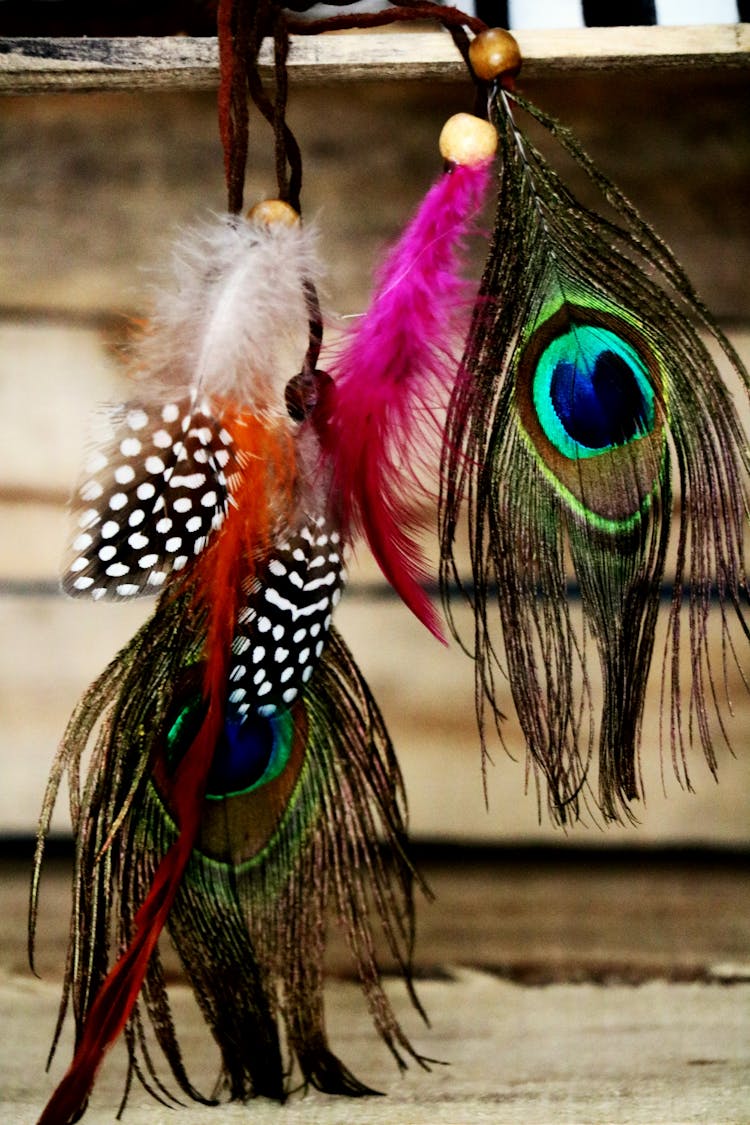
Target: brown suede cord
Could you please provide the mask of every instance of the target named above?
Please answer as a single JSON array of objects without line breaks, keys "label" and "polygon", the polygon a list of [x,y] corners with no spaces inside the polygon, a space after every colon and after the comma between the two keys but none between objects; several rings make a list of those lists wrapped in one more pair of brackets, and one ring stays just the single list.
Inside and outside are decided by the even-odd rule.
[{"label": "brown suede cord", "polygon": [[[398,22],[432,21],[442,24],[450,33],[469,70],[467,28],[475,34],[485,29],[484,22],[461,11],[425,0],[403,0],[382,12],[366,13],[347,12],[322,19],[308,20],[288,16],[276,0],[219,0],[217,18],[220,67],[220,83],[218,101],[219,128],[223,148],[229,212],[238,213],[242,210],[249,141],[248,96],[273,129],[278,197],[299,211],[302,179],[302,164],[299,146],[286,120],[288,89],[287,63],[290,34],[309,35],[338,30],[375,27]],[[261,81],[258,56],[265,37],[272,37],[274,45],[274,89],[269,93]],[[294,0],[284,6],[302,13],[314,4],[314,0]],[[333,0],[339,6],[346,7],[353,0]]]}]

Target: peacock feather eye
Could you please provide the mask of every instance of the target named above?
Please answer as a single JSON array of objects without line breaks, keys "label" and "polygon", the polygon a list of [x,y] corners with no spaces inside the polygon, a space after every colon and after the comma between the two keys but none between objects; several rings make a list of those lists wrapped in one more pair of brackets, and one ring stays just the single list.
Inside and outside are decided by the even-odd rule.
[{"label": "peacock feather eye", "polygon": [[570,458],[599,456],[651,431],[654,420],[654,398],[645,367],[636,351],[624,340],[607,329],[588,324],[574,326],[548,343],[538,362],[533,385],[534,406],[547,434],[562,454]]},{"label": "peacock feather eye", "polygon": [[224,734],[217,746],[207,785],[206,797],[210,800],[218,800],[253,792],[279,777],[289,763],[294,723],[288,711],[271,718],[253,714],[241,722],[226,720]]},{"label": "peacock feather eye", "polygon": [[[284,711],[270,718],[253,712],[243,720],[227,719],[216,747],[207,783],[206,799],[219,800],[253,792],[279,777],[289,763],[294,723],[289,711]],[[168,729],[166,740],[168,766],[174,770],[199,729],[205,714],[205,702],[197,695],[183,707]]]},{"label": "peacock feather eye", "polygon": [[656,355],[634,322],[606,309],[565,302],[534,329],[518,360],[515,393],[522,430],[535,457],[539,458],[547,478],[580,517],[608,531],[625,530],[648,505],[659,480],[662,455],[661,367]]}]

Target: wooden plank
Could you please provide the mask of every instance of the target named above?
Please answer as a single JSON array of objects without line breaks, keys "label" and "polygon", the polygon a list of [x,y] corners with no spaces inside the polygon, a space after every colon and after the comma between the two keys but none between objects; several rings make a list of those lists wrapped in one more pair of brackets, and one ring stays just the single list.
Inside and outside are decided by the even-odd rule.
[{"label": "wooden plank", "polygon": [[[553,848],[415,848],[414,860],[433,897],[415,891],[417,931],[413,965],[418,979],[443,976],[447,966],[459,965],[529,986],[570,983],[642,983],[659,979],[677,982],[750,983],[750,868],[743,853],[730,851],[638,849],[596,853],[590,848],[570,848],[562,836]],[[28,969],[25,935],[33,842],[30,837],[0,851],[0,883],[5,893],[0,915],[0,978],[25,975]],[[51,849],[44,864],[34,965],[41,976],[56,979],[64,969],[71,901],[72,843],[67,858]],[[327,968],[333,977],[352,977],[351,953],[341,928],[332,925],[327,938]],[[184,974],[174,949],[162,942],[167,979],[182,979]],[[378,956],[385,972],[398,972],[393,955],[378,937]]]},{"label": "wooden plank", "polygon": [[[133,1081],[124,1118],[127,1125],[172,1125],[177,1121],[198,1125],[321,1125],[454,1125],[458,1122],[476,1125],[538,1125],[606,1122],[612,1125],[702,1125],[706,1122],[739,1123],[748,1121],[747,1039],[750,984],[723,987],[655,981],[643,986],[552,985],[546,988],[522,988],[488,974],[460,969],[450,979],[419,981],[417,992],[431,1024],[424,1026],[398,982],[386,982],[397,1017],[417,1049],[434,1063],[421,1067],[412,1061],[402,1074],[374,1030],[360,990],[353,982],[331,981],[326,991],[326,1024],[332,1048],[364,1083],[387,1096],[349,1099],[327,1095],[299,1083],[283,1108],[262,1097],[243,1104],[160,1104]],[[16,977],[0,982],[0,1008],[3,1012],[1,1119],[7,1123],[34,1123],[71,1058],[72,1020],[68,1020],[51,1070],[45,1073],[45,1063],[59,1002],[58,982]],[[210,1095],[219,1074],[218,1053],[186,986],[175,986],[169,993],[190,1079],[204,1095]],[[121,1042],[105,1058],[84,1120],[85,1125],[112,1125],[117,1116],[126,1078],[126,1053]],[[173,1091],[162,1057],[152,1048],[160,1073]]]},{"label": "wooden plank", "polygon": [[[681,788],[673,774],[667,750],[661,751],[658,738],[660,720],[658,666],[664,640],[663,621],[656,642],[657,659],[647,705],[641,772],[648,800],[635,810],[639,824],[601,827],[591,817],[563,834],[550,824],[543,806],[540,820],[533,780],[527,783],[523,734],[507,698],[509,716],[503,730],[506,750],[493,739],[485,802],[473,700],[473,664],[456,645],[440,647],[395,599],[375,597],[353,582],[337,611],[337,623],[372,690],[388,725],[404,773],[413,839],[550,844],[565,841],[583,846],[707,845],[749,846],[750,764],[746,733],[750,727],[750,699],[735,670],[729,688],[736,709],[727,731],[737,757],[731,756],[715,731],[720,783],[716,784],[696,749],[689,762],[694,793]],[[0,752],[4,783],[0,790],[0,832],[29,833],[34,831],[52,755],[79,695],[137,629],[154,606],[147,598],[113,605],[42,596],[0,596],[0,635],[12,639],[0,661]],[[64,795],[55,814],[54,830],[65,833],[71,828]],[[718,633],[718,613],[710,620],[713,637]],[[721,649],[715,640],[716,668],[720,669]],[[462,613],[460,623],[466,635],[468,615]],[[682,699],[688,699],[685,675]]]},{"label": "wooden plank", "polygon": [[[678,862],[668,866],[640,856],[629,863],[527,863],[499,852],[493,865],[458,864],[449,870],[426,866],[436,902],[417,901],[416,991],[430,1019],[429,1028],[421,1022],[398,980],[385,984],[405,1032],[425,1055],[450,1065],[410,1066],[402,1076],[374,1031],[362,994],[350,979],[352,961],[334,925],[329,928],[333,947],[326,993],[326,1021],[333,1048],[362,1080],[388,1096],[345,1100],[297,1090],[282,1109],[259,1097],[253,1104],[171,1110],[156,1103],[135,1082],[124,1120],[127,1125],[248,1125],[434,1125],[457,1122],[511,1125],[588,1122],[636,1125],[747,1121],[750,1012],[748,873],[740,868]],[[52,864],[43,882],[37,965],[42,980],[32,978],[26,968],[25,931],[29,865],[0,864],[5,897],[0,923],[0,1011],[2,1015],[0,1121],[34,1122],[72,1055],[71,1019],[49,1075],[44,1065],[57,1013],[70,899],[69,871],[64,863]],[[165,969],[188,1074],[201,1090],[211,1091],[218,1067],[217,1052],[179,972],[176,956],[164,940]],[[118,1042],[101,1068],[84,1125],[111,1125],[124,1085],[125,1051]],[[155,1052],[161,1074],[167,1069]]]},{"label": "wooden plank", "polygon": [[[0,299],[0,315],[101,328],[113,337],[126,331],[126,314],[147,314],[154,267],[168,258],[175,233],[225,205],[214,92],[169,91],[4,98],[0,134]],[[716,316],[739,325],[750,320],[750,193],[747,189],[750,148],[747,71],[699,69],[620,75],[615,82],[603,72],[529,80],[523,92],[572,129],[584,147],[670,245]],[[346,314],[362,311],[368,298],[372,268],[387,244],[397,236],[440,167],[436,140],[447,117],[471,104],[471,86],[454,83],[386,82],[304,87],[291,97],[289,123],[302,146],[305,164],[303,212],[318,225],[326,270],[326,309]],[[246,195],[248,206],[276,188],[271,130],[253,113]],[[587,178],[566,165],[567,186],[581,199],[591,200]],[[478,245],[470,275],[480,276],[484,246]],[[555,145],[535,138],[554,159]]]},{"label": "wooden plank", "polygon": [[[216,85],[218,73],[217,39],[180,37],[136,38],[7,38],[0,41],[0,93],[20,93],[127,88],[209,88]],[[569,73],[593,70],[616,71],[645,68],[740,67],[750,67],[750,24],[691,27],[650,27],[529,30],[517,33],[525,62],[525,72],[532,75],[563,71]],[[338,33],[293,39],[288,68],[295,82],[359,81],[385,78],[463,80],[467,73],[449,35],[441,31]],[[272,46],[265,42],[260,56],[265,78],[271,75]]]}]

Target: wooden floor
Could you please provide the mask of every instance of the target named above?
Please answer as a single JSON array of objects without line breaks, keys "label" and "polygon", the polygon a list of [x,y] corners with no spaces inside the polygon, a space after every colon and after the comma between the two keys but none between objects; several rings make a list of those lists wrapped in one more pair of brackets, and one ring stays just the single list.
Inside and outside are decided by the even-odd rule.
[{"label": "wooden floor", "polygon": [[[369,1123],[597,1123],[741,1123],[750,1121],[750,864],[746,856],[729,852],[595,856],[588,853],[501,851],[454,853],[451,862],[427,850],[421,864],[436,899],[419,903],[416,966],[419,995],[431,1021],[425,1028],[395,978],[388,987],[399,1016],[420,1053],[441,1061],[427,1072],[413,1066],[402,1076],[376,1037],[341,946],[332,949],[327,1009],[331,1043],[356,1074],[387,1097],[346,1103],[316,1093],[295,1095],[284,1110],[262,1100],[246,1107],[164,1109],[134,1088],[124,1120],[130,1125],[300,1122],[327,1125]],[[31,1125],[71,1055],[68,1027],[49,1076],[43,1069],[54,1024],[67,928],[68,864],[53,861],[45,883],[36,980],[25,967],[26,862],[6,861],[0,868],[4,891],[0,933],[0,1120],[11,1125]],[[169,962],[176,1015],[192,1078],[209,1091],[217,1067],[208,1036],[174,962]],[[116,1046],[105,1062],[85,1121],[98,1125],[113,1121],[122,1090],[124,1051]]]}]

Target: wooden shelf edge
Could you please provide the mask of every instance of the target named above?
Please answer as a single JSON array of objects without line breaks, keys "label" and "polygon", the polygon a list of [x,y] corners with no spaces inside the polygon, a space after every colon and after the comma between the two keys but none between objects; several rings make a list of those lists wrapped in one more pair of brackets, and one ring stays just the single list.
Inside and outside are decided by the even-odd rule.
[{"label": "wooden shelf edge", "polygon": [[[0,38],[0,93],[13,94],[124,89],[214,88],[218,79],[218,54],[216,38],[165,37],[161,38]],[[596,70],[613,72],[647,68],[750,67],[750,24],[680,27],[646,27],[531,30],[517,33],[524,59],[524,73],[531,76]],[[466,70],[448,34],[442,31],[334,33],[293,39],[288,66],[293,82],[316,83],[389,79],[466,80]],[[262,69],[270,76],[272,59],[271,43],[266,43],[261,54]]]}]

